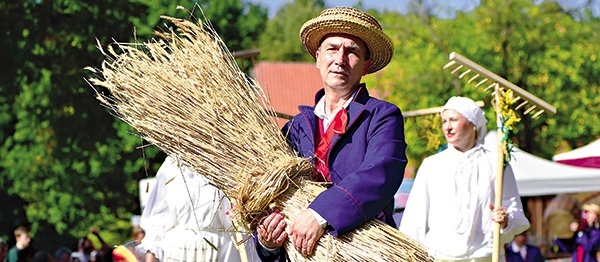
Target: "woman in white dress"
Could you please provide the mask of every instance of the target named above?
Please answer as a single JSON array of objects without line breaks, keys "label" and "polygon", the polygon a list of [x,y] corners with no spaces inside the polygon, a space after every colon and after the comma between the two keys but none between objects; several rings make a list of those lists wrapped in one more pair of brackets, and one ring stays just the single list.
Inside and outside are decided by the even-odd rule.
[{"label": "woman in white dress", "polygon": [[[493,206],[495,195],[495,182],[497,166],[497,154],[483,147],[483,139],[486,134],[486,121],[484,113],[471,99],[462,97],[451,97],[441,111],[443,132],[449,147],[441,152],[426,158],[419,168],[409,197],[400,227],[400,231],[426,246],[430,254],[438,261],[491,261],[493,249],[493,234],[494,222],[501,223],[501,244],[511,241],[515,235],[528,229],[530,225],[524,214],[514,175],[510,166],[505,167],[504,173],[502,206]],[[505,261],[502,253],[499,261]]]},{"label": "woman in white dress", "polygon": [[167,157],[156,175],[157,180],[142,214],[140,225],[145,230],[146,234],[138,247],[146,251],[146,261],[241,261],[240,254],[232,240],[233,232],[230,219],[226,213],[229,208],[229,203],[223,192],[212,186],[201,176],[193,172],[175,158]]}]

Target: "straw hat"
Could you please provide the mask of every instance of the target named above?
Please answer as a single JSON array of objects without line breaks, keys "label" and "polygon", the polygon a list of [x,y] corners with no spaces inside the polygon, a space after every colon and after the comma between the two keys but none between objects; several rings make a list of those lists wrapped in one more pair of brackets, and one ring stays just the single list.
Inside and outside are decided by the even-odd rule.
[{"label": "straw hat", "polygon": [[392,40],[382,30],[380,25],[375,18],[367,13],[357,9],[348,7],[333,7],[322,11],[314,18],[307,21],[301,28],[300,33],[300,37],[303,46],[308,53],[315,57],[316,52],[319,47],[324,36],[334,33],[341,33],[351,35],[360,38],[366,45],[369,50],[372,63],[368,73],[376,72],[386,66],[391,60],[394,50]]},{"label": "straw hat", "polygon": [[598,204],[592,203],[586,203],[588,204],[583,204],[582,209],[587,211],[597,213],[595,214],[600,215],[600,206]]}]

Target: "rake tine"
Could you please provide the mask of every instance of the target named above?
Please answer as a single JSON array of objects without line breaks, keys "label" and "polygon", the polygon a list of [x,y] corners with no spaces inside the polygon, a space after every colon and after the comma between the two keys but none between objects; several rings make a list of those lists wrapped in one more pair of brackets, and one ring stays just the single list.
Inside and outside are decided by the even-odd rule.
[{"label": "rake tine", "polygon": [[460,65],[457,67],[452,71],[451,70],[451,74],[454,74],[458,71],[463,68],[463,65]]},{"label": "rake tine", "polygon": [[471,78],[467,81],[467,83],[471,83],[473,81],[478,77],[481,75],[479,74],[477,74]]},{"label": "rake tine", "polygon": [[515,106],[515,110],[518,110],[522,107],[526,105],[529,101],[525,100],[523,102],[516,107]]},{"label": "rake tine", "polygon": [[456,61],[452,61],[448,62],[446,65],[445,64],[443,68],[444,70],[450,67],[456,63]]},{"label": "rake tine", "polygon": [[536,105],[532,105],[531,107],[524,111],[524,115],[526,115],[536,108],[537,107]]},{"label": "rake tine", "polygon": [[489,79],[485,78],[484,79],[477,83],[475,87],[478,87],[484,83],[488,81],[488,80]]},{"label": "rake tine", "polygon": [[466,75],[471,72],[471,69],[467,69],[467,70],[459,75],[459,79],[461,79]]},{"label": "rake tine", "polygon": [[491,84],[484,89],[484,91],[487,91],[499,83],[494,82],[494,83]]},{"label": "rake tine", "polygon": [[520,100],[521,98],[522,97],[518,96],[514,98],[512,102],[513,104]]},{"label": "rake tine", "polygon": [[536,119],[543,113],[545,112],[543,111],[545,110],[541,109],[533,115],[532,118]]}]

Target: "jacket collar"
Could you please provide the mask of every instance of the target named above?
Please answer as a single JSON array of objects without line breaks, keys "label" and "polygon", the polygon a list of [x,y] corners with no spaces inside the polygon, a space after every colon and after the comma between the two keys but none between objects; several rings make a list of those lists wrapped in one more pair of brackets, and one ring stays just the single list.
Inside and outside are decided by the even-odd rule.
[{"label": "jacket collar", "polygon": [[[359,86],[358,92],[353,101],[349,105],[347,109],[348,111],[348,124],[345,130],[348,130],[358,118],[362,113],[365,109],[366,104],[370,97],[365,84],[361,83]],[[314,106],[299,106],[299,110],[304,117],[311,128],[313,133],[316,131],[316,116],[314,113]],[[316,93],[315,98],[315,105],[323,97],[325,93],[323,88]]]}]

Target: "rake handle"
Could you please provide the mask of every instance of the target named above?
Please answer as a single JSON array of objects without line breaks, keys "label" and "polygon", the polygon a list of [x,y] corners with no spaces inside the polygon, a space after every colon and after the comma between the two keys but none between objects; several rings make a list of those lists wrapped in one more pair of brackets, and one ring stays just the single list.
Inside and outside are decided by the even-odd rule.
[{"label": "rake handle", "polygon": [[[494,207],[502,206],[503,188],[503,173],[504,153],[503,144],[501,140],[503,136],[503,126],[500,109],[497,105],[497,103],[494,103],[494,108],[496,113],[497,135],[497,166],[495,184],[495,194]],[[501,246],[500,235],[501,224],[497,222],[494,222],[493,245],[492,262],[499,262],[500,250]],[[500,91],[498,85],[496,85],[495,96],[496,101],[500,101]]]}]

